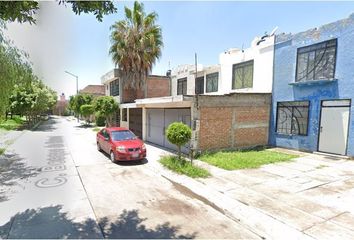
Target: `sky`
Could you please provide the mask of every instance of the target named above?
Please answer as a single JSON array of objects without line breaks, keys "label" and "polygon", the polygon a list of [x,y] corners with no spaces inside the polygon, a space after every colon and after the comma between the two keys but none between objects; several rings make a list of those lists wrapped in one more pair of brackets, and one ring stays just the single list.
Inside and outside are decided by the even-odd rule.
[{"label": "sky", "polygon": [[[328,23],[348,17],[354,10],[354,2],[275,2],[197,1],[193,2],[185,1],[149,1],[144,3],[146,12],[155,11],[159,16],[157,23],[161,26],[162,30],[164,46],[161,57],[153,69],[153,74],[164,75],[168,69],[184,64],[193,64],[195,52],[198,56],[198,63],[205,65],[218,64],[219,54],[230,48],[248,48],[255,36],[261,36],[266,32],[270,33],[274,28],[278,27],[277,33],[296,33]],[[118,9],[117,13],[104,17],[102,22],[97,21],[95,17],[89,14],[75,15],[71,10],[70,6],[59,6],[57,2],[40,2],[40,10],[37,16],[38,21],[36,25],[12,23],[7,24],[7,36],[14,41],[15,45],[29,53],[36,74],[40,76],[46,84],[58,92],[69,96],[76,93],[76,85],[75,78],[65,73],[67,71],[79,76],[79,90],[90,84],[101,84],[101,76],[115,67],[108,53],[110,46],[110,26],[117,21],[124,19],[124,6],[132,7],[133,2],[119,1],[114,3]]]}]

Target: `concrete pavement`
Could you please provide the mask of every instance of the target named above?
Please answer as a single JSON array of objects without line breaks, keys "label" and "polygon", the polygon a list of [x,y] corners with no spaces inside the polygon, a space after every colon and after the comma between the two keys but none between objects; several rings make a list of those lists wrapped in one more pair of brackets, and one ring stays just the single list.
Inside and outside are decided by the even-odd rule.
[{"label": "concrete pavement", "polygon": [[258,169],[252,169],[229,171],[214,167],[196,159],[194,163],[211,171],[212,177],[196,180],[178,175],[164,169],[159,170],[161,174],[167,178],[184,186],[201,197],[207,199],[231,218],[237,220],[264,238],[280,239],[354,239],[354,213],[353,208],[354,190],[354,162],[340,157],[331,157],[314,154],[307,154],[296,152],[302,156],[290,162],[266,165]]},{"label": "concrete pavement", "polygon": [[0,192],[0,237],[5,238],[184,238],[207,238],[328,239],[354,239],[354,211],[352,202],[354,198],[354,163],[345,159],[322,156],[314,154],[305,154],[291,162],[267,165],[257,169],[226,171],[196,160],[196,164],[208,169],[212,173],[212,177],[204,179],[193,179],[176,174],[162,167],[158,162],[161,155],[172,153],[151,145],[147,144],[148,160],[140,164],[133,163],[113,164],[106,155],[97,151],[95,144],[95,133],[90,129],[86,129],[65,118],[55,118],[40,126],[39,131],[25,132],[10,148],[6,158],[1,159]]},{"label": "concrete pavement", "polygon": [[2,161],[1,175],[0,234],[0,238],[101,238],[102,235],[89,201],[87,197],[65,141],[65,133],[60,130],[60,119],[52,119],[40,125],[35,131],[27,131],[12,144],[8,148],[8,155]]},{"label": "concrete pavement", "polygon": [[15,141],[8,150],[13,153],[5,159],[6,163],[2,166],[0,212],[0,238],[166,238],[236,238],[259,239],[260,237],[249,229],[232,220],[211,206],[182,190],[153,170],[156,163],[153,157],[148,159],[144,164],[114,164],[109,161],[108,157],[96,150],[95,141],[95,133],[90,129],[80,128],[75,121],[70,121],[65,118],[53,118],[43,124],[35,131],[28,131]]}]

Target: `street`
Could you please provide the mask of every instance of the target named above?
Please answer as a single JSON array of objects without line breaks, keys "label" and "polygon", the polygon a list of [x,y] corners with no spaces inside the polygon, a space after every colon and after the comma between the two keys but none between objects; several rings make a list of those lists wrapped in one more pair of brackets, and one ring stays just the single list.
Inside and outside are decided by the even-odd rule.
[{"label": "street", "polygon": [[49,120],[44,122],[34,131],[28,131],[16,140],[8,149],[11,154],[7,154],[5,159],[1,159],[0,218],[0,238],[7,238],[238,238],[256,239],[260,237],[245,227],[227,217],[220,211],[206,202],[199,199],[184,189],[161,176],[158,172],[160,166],[157,160],[164,150],[148,145],[147,149],[148,153],[147,159],[141,163],[131,163],[113,164],[105,154],[97,151],[95,141],[95,132],[90,128],[83,128],[76,121],[58,117],[53,117]]}]

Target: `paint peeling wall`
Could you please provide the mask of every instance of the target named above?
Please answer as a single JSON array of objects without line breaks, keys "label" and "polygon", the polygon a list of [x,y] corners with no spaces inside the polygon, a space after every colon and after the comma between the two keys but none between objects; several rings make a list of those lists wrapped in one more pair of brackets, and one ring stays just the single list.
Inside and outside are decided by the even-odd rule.
[{"label": "paint peeling wall", "polygon": [[[272,98],[273,102],[272,107],[270,133],[270,144],[281,147],[292,148],[310,151],[317,151],[318,147],[319,118],[321,100],[338,99],[352,99],[352,103],[350,115],[347,155],[354,156],[354,71],[354,13],[349,18],[325,25],[317,29],[313,29],[293,35],[289,34],[277,35],[276,40],[274,59],[274,72],[273,93]],[[310,85],[288,85],[295,82],[296,63],[297,51],[298,48],[314,44],[336,38],[337,38],[337,55],[335,73],[335,80],[329,81],[321,81],[316,84]],[[281,135],[276,133],[276,110],[277,102],[284,101],[296,101],[299,100],[310,100],[310,107],[308,127],[308,136],[289,136]]]}]

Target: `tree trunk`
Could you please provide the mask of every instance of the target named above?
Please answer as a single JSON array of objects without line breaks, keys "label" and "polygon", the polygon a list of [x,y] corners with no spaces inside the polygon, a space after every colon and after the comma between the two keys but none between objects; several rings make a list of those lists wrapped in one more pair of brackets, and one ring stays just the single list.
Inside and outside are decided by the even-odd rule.
[{"label": "tree trunk", "polygon": [[178,157],[180,161],[181,159],[181,146],[178,146]]}]

